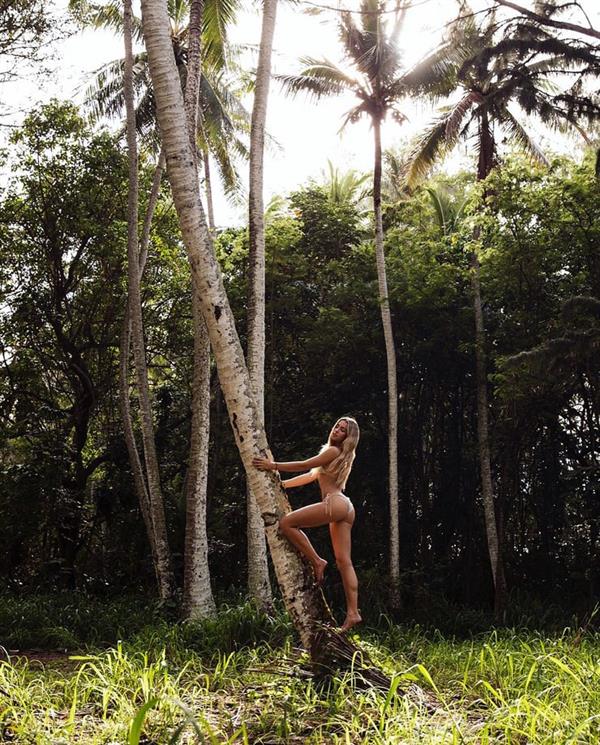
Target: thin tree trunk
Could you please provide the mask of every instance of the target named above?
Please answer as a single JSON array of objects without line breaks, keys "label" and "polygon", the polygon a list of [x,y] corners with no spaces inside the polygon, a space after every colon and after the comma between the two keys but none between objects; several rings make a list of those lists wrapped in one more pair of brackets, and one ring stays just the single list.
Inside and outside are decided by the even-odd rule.
[{"label": "thin tree trunk", "polygon": [[207,208],[208,225],[212,235],[214,235],[215,223],[213,199],[211,178],[209,153],[207,151],[203,151],[203,163],[205,182],[205,189]]},{"label": "thin tree trunk", "polygon": [[189,463],[186,493],[186,524],[184,566],[183,612],[185,618],[196,619],[214,615],[216,607],[211,587],[208,559],[207,512],[208,458],[210,425],[210,347],[204,319],[201,312],[197,290],[192,290],[192,319],[194,327],[194,354],[192,388],[192,416]]},{"label": "thin tree trunk", "polygon": [[[208,541],[206,527],[208,460],[210,421],[210,347],[205,323],[201,313],[195,279],[192,273],[192,316],[194,340],[194,349],[192,391],[192,415],[189,462],[186,495],[186,525],[184,569],[183,613],[186,618],[202,618],[215,614],[216,608],[211,588],[208,560]],[[198,171],[196,136],[201,65],[201,51],[200,47],[203,4],[203,0],[192,0],[190,8],[187,79],[185,95],[185,106],[188,131],[196,176]]]},{"label": "thin tree trunk", "polygon": [[140,244],[139,268],[140,274],[140,283],[142,278],[146,264],[150,237],[150,233],[152,222],[160,193],[161,181],[166,161],[164,151],[161,149],[156,167],[154,173],[145,216]]},{"label": "thin tree trunk", "polygon": [[[157,561],[156,543],[146,482],[136,443],[131,414],[129,391],[129,360],[131,345],[131,320],[129,306],[127,301],[120,338],[119,357],[119,392],[120,408],[124,431],[124,435],[134,482],[134,487],[140,506],[150,546],[153,565],[158,585],[160,586]],[[140,283],[142,278],[147,257],[151,225],[159,194],[162,174],[165,164],[165,152],[161,151],[154,175],[143,227],[140,249],[139,263]]]},{"label": "thin tree trunk", "polygon": [[[264,422],[265,313],[265,248],[263,192],[265,128],[271,69],[272,47],[276,20],[277,0],[264,0],[261,38],[251,124],[249,186],[249,240],[248,343],[247,362],[259,418]],[[272,603],[265,536],[258,506],[251,489],[247,487],[247,512],[248,586],[250,597],[266,607]]]},{"label": "thin tree trunk", "polygon": [[319,624],[330,617],[322,595],[312,578],[312,573],[287,541],[278,535],[278,518],[290,508],[278,478],[271,472],[262,472],[252,466],[252,456],[261,454],[270,456],[262,422],[256,410],[253,393],[241,347],[208,230],[201,202],[194,158],[185,124],[184,107],[179,79],[173,56],[166,5],[160,0],[142,0],[143,23],[151,75],[157,103],[157,114],[167,158],[167,168],[184,241],[196,280],[195,287],[209,334],[234,434],[250,485],[258,501],[265,526],[275,569],[286,606],[305,646],[314,653]]},{"label": "thin tree trunk", "polygon": [[495,610],[497,615],[502,614],[505,598],[505,583],[498,531],[491,468],[489,437],[487,379],[485,345],[485,332],[482,307],[480,281],[480,268],[477,255],[473,252],[471,256],[471,281],[473,293],[476,337],[475,341],[476,357],[477,421],[478,442],[483,502],[487,541],[495,592]]},{"label": "thin tree trunk", "polygon": [[[480,274],[480,263],[474,251],[470,258],[475,324],[477,419],[478,445],[487,542],[490,559],[495,592],[495,614],[500,616],[504,608],[506,591],[503,564],[496,512],[492,478],[489,439],[487,372],[486,354],[485,350],[486,340],[481,297]],[[483,180],[488,176],[494,166],[494,141],[487,112],[483,111],[480,118],[480,139],[478,169],[478,179]],[[474,235],[475,241],[480,236],[477,228]]]},{"label": "thin tree trunk", "polygon": [[158,463],[156,453],[146,361],[141,302],[138,235],[138,167],[132,67],[133,63],[131,29],[131,0],[124,0],[125,67],[124,74],[124,87],[127,117],[127,138],[129,162],[128,223],[128,293],[136,377],[140,406],[141,423],[149,501],[155,540],[157,574],[159,578],[159,593],[162,601],[170,600],[174,592],[174,582],[167,536],[163,497],[161,492]]},{"label": "thin tree trunk", "polygon": [[130,466],[134,481],[134,488],[138,499],[150,546],[153,564],[158,585],[160,586],[156,552],[156,543],[146,483],[136,443],[131,414],[129,391],[129,358],[131,342],[131,323],[128,302],[127,304],[121,332],[119,356],[119,387],[120,407],[125,440],[128,453]]},{"label": "thin tree trunk", "polygon": [[383,229],[381,205],[381,178],[382,170],[381,121],[374,118],[373,123],[375,142],[374,188],[373,192],[375,221],[375,239],[380,308],[386,349],[388,394],[388,434],[390,534],[390,565],[391,599],[392,605],[398,609],[400,602],[399,543],[398,464],[397,460],[398,410],[396,356],[389,301],[383,241]]}]

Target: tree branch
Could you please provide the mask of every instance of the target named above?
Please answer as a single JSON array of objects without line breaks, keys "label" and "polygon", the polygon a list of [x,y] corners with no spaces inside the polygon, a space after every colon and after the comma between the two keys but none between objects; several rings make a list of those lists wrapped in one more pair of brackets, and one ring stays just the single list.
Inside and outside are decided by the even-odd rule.
[{"label": "tree branch", "polygon": [[564,21],[559,21],[545,17],[516,3],[511,0],[494,0],[496,6],[501,6],[509,8],[516,11],[526,17],[542,25],[550,26],[556,28],[573,31],[580,34],[590,36],[600,40],[600,31],[592,27],[587,28],[583,26]]}]

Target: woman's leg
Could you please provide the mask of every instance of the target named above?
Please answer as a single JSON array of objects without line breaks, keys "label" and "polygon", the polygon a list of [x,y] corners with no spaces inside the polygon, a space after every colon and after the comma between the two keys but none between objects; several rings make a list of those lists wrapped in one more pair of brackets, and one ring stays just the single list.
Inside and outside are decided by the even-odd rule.
[{"label": "woman's leg", "polygon": [[342,630],[346,631],[362,621],[358,608],[358,580],[351,559],[351,534],[353,518],[353,513],[351,513],[351,521],[343,520],[330,523],[330,532],[337,566],[341,576],[346,600],[347,611],[345,620],[342,626]]},{"label": "woman's leg", "polygon": [[317,582],[321,583],[328,562],[321,558],[317,553],[307,537],[300,528],[316,527],[328,524],[333,519],[339,519],[343,517],[344,507],[336,504],[331,511],[324,503],[316,503],[285,514],[279,521],[279,530],[309,561],[313,566]]}]

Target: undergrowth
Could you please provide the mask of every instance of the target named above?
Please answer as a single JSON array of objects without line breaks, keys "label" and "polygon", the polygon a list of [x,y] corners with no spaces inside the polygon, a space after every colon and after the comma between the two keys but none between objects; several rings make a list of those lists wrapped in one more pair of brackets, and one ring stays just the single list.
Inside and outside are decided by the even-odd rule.
[{"label": "undergrowth", "polygon": [[[393,681],[389,690],[360,689],[350,673],[339,674],[324,682],[311,677],[307,655],[298,648],[288,618],[279,610],[271,618],[248,605],[222,608],[217,618],[197,623],[179,624],[163,618],[152,607],[135,606],[138,616],[126,623],[126,608],[90,606],[88,614],[81,599],[65,612],[63,628],[81,618],[81,633],[87,646],[69,655],[10,654],[0,665],[0,741],[19,743],[95,743],[162,745],[169,743],[319,743],[331,745],[394,743],[493,743],[579,745],[600,742],[600,635],[591,631],[582,636],[574,628],[555,634],[516,628],[488,630],[464,639],[417,625],[398,625],[383,617],[377,628],[365,627],[354,637]],[[14,642],[19,624],[2,603],[0,634],[11,628]],[[100,649],[111,632],[137,625],[128,637]],[[35,611],[35,602],[20,606],[14,601],[12,613]],[[43,628],[41,612],[35,624]],[[110,618],[109,630],[100,628]]]}]

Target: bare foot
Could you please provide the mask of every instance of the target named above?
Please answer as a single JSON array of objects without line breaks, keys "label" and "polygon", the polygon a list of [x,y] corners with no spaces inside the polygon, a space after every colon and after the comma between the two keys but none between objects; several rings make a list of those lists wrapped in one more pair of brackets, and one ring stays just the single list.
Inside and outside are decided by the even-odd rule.
[{"label": "bare foot", "polygon": [[347,613],[346,618],[341,628],[341,632],[346,632],[361,622],[362,618],[359,613]]},{"label": "bare foot", "polygon": [[327,560],[319,559],[313,566],[315,574],[317,584],[320,586],[323,582],[325,570],[328,564]]}]

